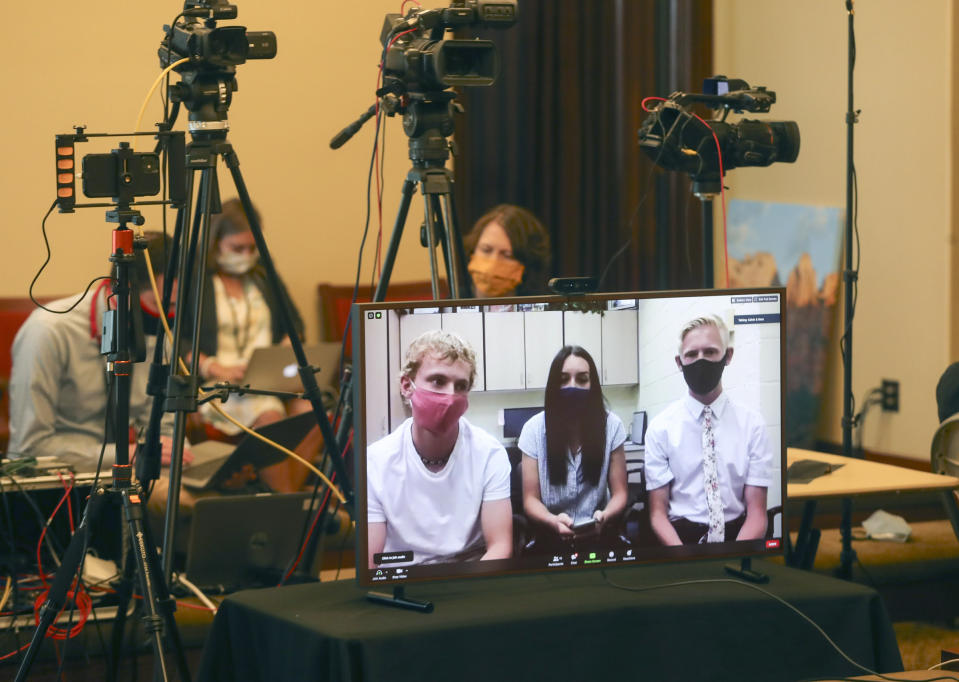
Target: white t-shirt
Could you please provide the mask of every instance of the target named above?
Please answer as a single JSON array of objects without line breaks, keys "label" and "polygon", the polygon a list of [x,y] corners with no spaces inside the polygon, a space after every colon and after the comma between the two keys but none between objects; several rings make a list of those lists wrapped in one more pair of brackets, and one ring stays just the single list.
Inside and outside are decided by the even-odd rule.
[{"label": "white t-shirt", "polygon": [[[683,398],[674,402],[650,421],[645,440],[645,471],[648,490],[654,490],[672,482],[668,515],[671,521],[682,518],[699,523],[709,523],[703,477],[702,436],[702,421],[703,405],[687,393]],[[764,421],[758,412],[732,400],[724,392],[712,404],[720,489],[726,522],[733,521],[745,512],[744,485],[769,487],[769,469],[772,458]]]},{"label": "white t-shirt", "polygon": [[448,562],[462,556],[482,555],[485,546],[480,521],[482,503],[510,498],[510,463],[505,448],[492,436],[460,417],[458,437],[446,466],[438,472],[430,472],[422,462],[412,440],[412,417],[408,419],[391,433],[367,448],[367,518],[369,523],[386,522],[385,552],[413,551],[411,564]]}]

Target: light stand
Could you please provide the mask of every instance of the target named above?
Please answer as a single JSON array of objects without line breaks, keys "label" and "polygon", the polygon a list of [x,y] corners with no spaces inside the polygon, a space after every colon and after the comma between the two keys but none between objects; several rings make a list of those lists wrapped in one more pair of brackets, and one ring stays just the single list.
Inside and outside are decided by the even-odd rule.
[{"label": "light stand", "polygon": [[[854,178],[855,172],[853,147],[854,137],[854,126],[858,119],[858,113],[854,108],[854,87],[855,45],[853,0],[845,0],[848,17],[848,57],[847,62],[848,80],[846,121],[847,133],[846,175],[845,246],[843,278],[844,288],[844,320],[841,347],[843,362],[843,414],[842,418],[843,456],[856,457],[853,447],[852,436],[854,417],[854,399],[852,385],[852,362],[853,322],[855,301],[854,290],[857,285],[858,272],[853,265],[853,228],[854,224],[853,207]],[[842,545],[840,553],[840,564],[836,571],[838,577],[849,579],[852,575],[852,564],[857,556],[852,546],[852,497],[842,498],[840,528]]]},{"label": "light stand", "polygon": [[713,201],[721,192],[722,177],[706,179],[702,177],[695,177],[692,182],[692,192],[701,202],[703,269],[703,288],[709,289],[715,287],[714,274],[714,240],[713,217]]}]

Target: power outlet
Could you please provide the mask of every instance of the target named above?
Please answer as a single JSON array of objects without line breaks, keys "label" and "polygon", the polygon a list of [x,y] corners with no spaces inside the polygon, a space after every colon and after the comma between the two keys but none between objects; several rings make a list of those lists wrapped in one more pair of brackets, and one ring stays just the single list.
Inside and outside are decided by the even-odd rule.
[{"label": "power outlet", "polygon": [[881,385],[881,403],[883,411],[899,412],[899,382],[894,380],[889,380],[883,379]]}]

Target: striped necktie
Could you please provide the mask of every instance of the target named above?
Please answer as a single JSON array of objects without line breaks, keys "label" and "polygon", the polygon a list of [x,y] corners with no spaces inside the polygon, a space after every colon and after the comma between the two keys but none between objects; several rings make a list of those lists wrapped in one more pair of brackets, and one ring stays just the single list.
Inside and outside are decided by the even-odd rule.
[{"label": "striped necktie", "polygon": [[703,424],[702,443],[704,480],[708,518],[707,542],[720,542],[724,541],[725,524],[722,501],[719,487],[718,468],[713,427],[713,413],[710,406],[705,406],[703,410]]}]

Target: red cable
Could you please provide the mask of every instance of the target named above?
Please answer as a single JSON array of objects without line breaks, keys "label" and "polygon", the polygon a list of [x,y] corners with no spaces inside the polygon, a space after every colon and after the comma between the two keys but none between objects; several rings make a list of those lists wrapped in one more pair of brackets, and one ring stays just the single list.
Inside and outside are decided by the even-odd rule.
[{"label": "red cable", "polygon": [[27,643],[23,645],[19,648],[9,653],[0,656],[0,661],[10,658],[14,656],[20,652],[26,649],[30,646],[31,642],[27,642]]},{"label": "red cable", "polygon": [[420,3],[416,0],[403,0],[402,5],[401,3],[400,13],[401,17],[404,14],[407,3],[412,2],[418,6],[416,7],[422,7]]},{"label": "red cable", "polygon": [[729,288],[728,247],[727,230],[726,201],[723,180],[724,176],[721,147],[718,138],[712,128],[704,119],[693,113],[692,115],[707,127],[713,137],[717,147],[717,151],[719,166],[721,197],[721,202],[723,214],[723,235],[724,255],[725,277],[725,288]]},{"label": "red cable", "polygon": [[42,582],[45,587],[49,587],[42,569],[41,551],[43,539],[44,539],[46,532],[57,512],[66,500],[68,500],[70,493],[70,489],[68,489],[57,505],[44,526],[41,532],[37,547],[37,561],[38,573]]},{"label": "red cable", "polygon": [[[57,474],[64,488],[68,493],[72,491],[75,480],[75,475],[71,470],[70,475],[70,482],[69,487],[58,469]],[[72,507],[72,500],[68,497],[67,501],[68,507],[68,514],[71,536],[75,533],[74,517]]]},{"label": "red cable", "polygon": [[[719,166],[721,197],[721,201],[723,216],[723,241],[725,276],[725,287],[729,288],[729,267],[727,220],[725,190],[723,183],[724,176],[721,146],[717,136],[710,125],[706,121],[696,114],[691,112],[691,115],[701,122],[711,133],[716,144]],[[660,97],[650,96],[641,100],[641,106],[644,111],[649,112],[652,110],[646,104],[650,101],[658,101],[663,102],[668,101],[664,98]]]},{"label": "red cable", "polygon": [[641,102],[641,106],[645,112],[649,112],[652,110],[648,108],[646,103],[649,101],[660,101],[664,102],[667,101],[666,98],[652,96],[644,98]]},{"label": "red cable", "polygon": [[[66,608],[66,603],[55,616],[54,622],[47,631],[46,637],[57,640],[63,640],[77,636],[82,630],[86,623],[92,610],[92,600],[81,584],[76,589],[77,581],[74,581],[74,589],[67,592],[67,599],[73,599],[79,615],[78,621],[68,630],[56,627],[55,623]],[[34,605],[35,624],[39,625],[39,612],[49,594],[49,590],[45,590],[36,597]]]},{"label": "red cable", "polygon": [[[299,564],[316,527],[320,514],[318,513],[315,517],[302,546],[292,566],[288,572],[284,577],[282,582],[287,581]],[[351,430],[346,446],[340,456],[344,459],[352,443],[353,433]],[[328,486],[324,497],[319,508],[323,509],[331,493],[331,488]],[[335,470],[330,477],[331,482],[335,482],[336,478]]]},{"label": "red cable", "polygon": [[[383,192],[380,182],[380,156],[379,154],[380,144],[378,141],[374,151],[374,171],[376,186],[378,225],[377,241],[375,250],[376,254],[376,262],[378,278],[381,272],[382,227],[382,204]],[[399,33],[390,40],[384,52],[384,58],[379,65],[376,89],[378,93],[382,83],[383,72],[385,67],[385,57],[389,50],[396,41],[403,36],[418,30],[414,28]],[[379,116],[379,106],[380,100],[376,99],[376,115]]]}]

